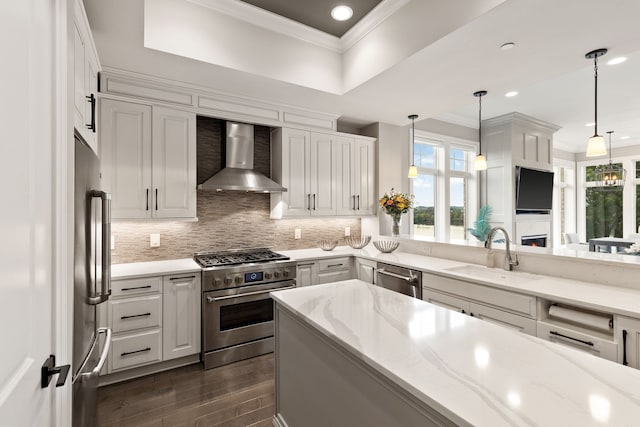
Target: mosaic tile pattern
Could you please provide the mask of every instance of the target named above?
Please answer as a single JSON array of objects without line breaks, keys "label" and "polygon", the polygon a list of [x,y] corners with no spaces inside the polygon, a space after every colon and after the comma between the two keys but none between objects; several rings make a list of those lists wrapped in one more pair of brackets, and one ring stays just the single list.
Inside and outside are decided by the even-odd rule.
[{"label": "mosaic tile pattern", "polygon": [[[240,248],[267,247],[280,250],[311,248],[317,247],[320,239],[342,239],[345,227],[351,227],[351,235],[360,235],[361,226],[359,218],[314,218],[273,220],[269,218],[270,212],[269,195],[237,192],[198,192],[198,222],[136,221],[112,223],[112,234],[115,239],[115,248],[112,252],[112,263],[120,263],[150,261],[192,257],[194,252],[214,250],[214,251]],[[161,246],[157,248],[149,248],[150,233],[160,233]],[[301,229],[302,239],[294,240],[294,231],[297,227]]]}]

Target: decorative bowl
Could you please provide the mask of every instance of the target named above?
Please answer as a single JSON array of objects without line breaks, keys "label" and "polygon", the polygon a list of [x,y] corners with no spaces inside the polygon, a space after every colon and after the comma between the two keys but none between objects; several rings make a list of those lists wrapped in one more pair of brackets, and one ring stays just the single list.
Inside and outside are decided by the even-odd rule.
[{"label": "decorative bowl", "polygon": [[374,241],[373,244],[380,252],[387,253],[393,252],[399,246],[399,242],[398,241],[388,240],[377,240],[379,241]]},{"label": "decorative bowl", "polygon": [[320,240],[319,245],[322,250],[329,251],[333,250],[337,245],[339,241],[335,240],[323,239],[324,240]]},{"label": "decorative bowl", "polygon": [[352,248],[356,249],[360,249],[368,245],[371,240],[371,236],[364,235],[360,237],[352,236],[345,237],[345,240],[348,245]]}]

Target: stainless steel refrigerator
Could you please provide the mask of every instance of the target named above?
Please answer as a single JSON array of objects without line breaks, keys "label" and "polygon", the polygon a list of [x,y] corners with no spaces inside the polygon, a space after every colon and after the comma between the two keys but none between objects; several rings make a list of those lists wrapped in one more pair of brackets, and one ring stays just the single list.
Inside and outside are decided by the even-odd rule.
[{"label": "stainless steel refrigerator", "polygon": [[96,426],[97,396],[98,376],[106,360],[111,341],[111,331],[107,328],[97,328],[96,306],[107,301],[111,292],[110,279],[110,195],[99,190],[100,186],[99,178],[100,168],[99,159],[80,136],[76,134],[75,145],[74,236],[74,313],[72,370],[73,374],[73,427]]}]

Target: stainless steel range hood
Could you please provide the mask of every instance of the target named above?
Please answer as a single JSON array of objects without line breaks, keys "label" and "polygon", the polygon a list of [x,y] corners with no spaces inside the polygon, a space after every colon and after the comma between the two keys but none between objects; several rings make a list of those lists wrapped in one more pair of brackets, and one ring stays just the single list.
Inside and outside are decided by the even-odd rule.
[{"label": "stainless steel range hood", "polygon": [[226,167],[201,184],[199,188],[203,190],[261,192],[267,193],[278,192],[286,192],[287,189],[263,175],[253,170],[254,164],[254,129],[253,125],[240,123],[226,122]]}]

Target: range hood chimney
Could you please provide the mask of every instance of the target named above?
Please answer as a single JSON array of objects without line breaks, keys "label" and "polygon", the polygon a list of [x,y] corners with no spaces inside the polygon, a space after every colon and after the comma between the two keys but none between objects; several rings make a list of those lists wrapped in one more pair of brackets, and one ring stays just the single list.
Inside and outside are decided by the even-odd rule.
[{"label": "range hood chimney", "polygon": [[249,124],[230,122],[226,122],[226,167],[221,170],[198,187],[203,190],[261,192],[265,193],[280,192],[286,192],[287,189],[263,175],[253,170],[254,164],[254,126]]}]

